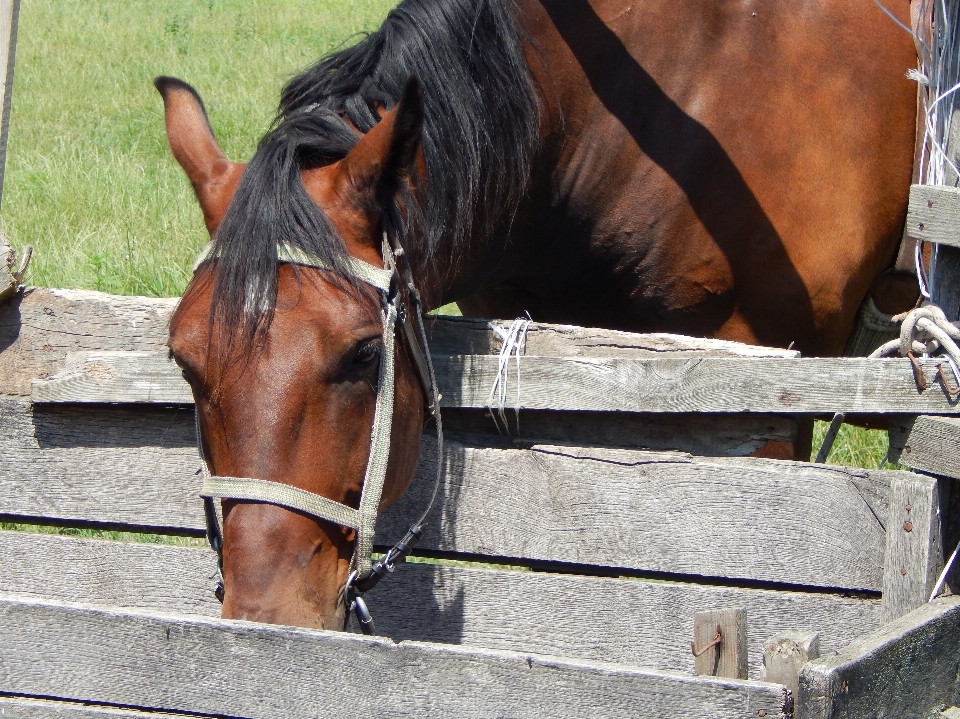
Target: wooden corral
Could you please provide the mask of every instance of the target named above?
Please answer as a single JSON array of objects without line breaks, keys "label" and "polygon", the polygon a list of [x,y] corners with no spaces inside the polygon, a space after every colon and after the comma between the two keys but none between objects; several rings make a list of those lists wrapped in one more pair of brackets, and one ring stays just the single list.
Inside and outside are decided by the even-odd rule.
[{"label": "wooden corral", "polygon": [[[486,321],[436,317],[430,328],[449,437],[443,499],[414,560],[368,595],[381,638],[221,620],[214,592],[215,555],[208,548],[103,540],[14,531],[0,531],[0,715],[21,717],[200,716],[259,717],[373,716],[544,717],[927,717],[955,704],[960,653],[960,599],[949,594],[928,602],[945,560],[960,537],[954,486],[960,408],[941,384],[937,360],[922,361],[929,388],[919,392],[909,359],[800,359],[795,353],[707,340],[531,324],[521,361],[519,401],[515,401],[516,363],[511,359],[506,412],[512,435],[499,435],[486,409],[501,340]],[[6,521],[203,536],[192,397],[165,350],[166,324],[176,301],[113,297],[91,292],[31,289],[0,310],[0,515]],[[860,470],[749,457],[768,440],[791,440],[799,417],[843,411],[890,415],[892,458],[918,472]],[[429,492],[434,458],[428,436],[413,489],[377,526],[385,546],[399,538]],[[705,646],[721,623],[726,639],[695,662],[690,645]]]}]

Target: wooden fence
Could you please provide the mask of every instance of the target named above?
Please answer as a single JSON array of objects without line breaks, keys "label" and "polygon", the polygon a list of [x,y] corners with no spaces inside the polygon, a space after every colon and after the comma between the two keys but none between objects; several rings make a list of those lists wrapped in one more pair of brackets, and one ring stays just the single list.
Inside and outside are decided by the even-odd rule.
[{"label": "wooden fence", "polygon": [[[909,360],[801,359],[795,353],[707,340],[532,324],[520,366],[519,431],[499,436],[485,410],[500,341],[485,321],[437,317],[430,329],[450,440],[441,505],[420,547],[421,557],[369,595],[381,638],[222,620],[212,591],[215,557],[207,547],[113,541],[17,531],[0,531],[0,715],[24,717],[193,716],[255,717],[380,716],[537,717],[926,717],[956,702],[960,636],[960,601],[951,595],[927,602],[948,554],[960,539],[958,469],[951,452],[960,437],[960,409],[940,382],[936,360],[922,362],[929,388],[918,392]],[[89,292],[33,289],[0,310],[0,516],[5,521],[203,536],[192,397],[165,352],[166,323],[176,301],[113,297]],[[892,458],[919,471],[871,471],[749,457],[767,441],[795,438],[798,416],[839,411],[890,414]],[[385,543],[398,537],[431,486],[433,452],[425,451],[413,488],[377,525]],[[689,642],[729,618],[725,641],[696,666]],[[790,665],[787,646],[806,661]]]}]

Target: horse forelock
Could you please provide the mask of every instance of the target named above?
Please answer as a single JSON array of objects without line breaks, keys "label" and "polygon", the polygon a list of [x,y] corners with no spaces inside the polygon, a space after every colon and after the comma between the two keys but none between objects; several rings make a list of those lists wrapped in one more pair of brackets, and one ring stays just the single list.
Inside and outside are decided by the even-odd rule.
[{"label": "horse forelock", "polygon": [[[415,197],[407,188],[401,195],[407,241],[414,244],[415,272],[421,282],[441,280],[433,275],[439,263],[451,272],[466,258],[468,242],[490,240],[495,230],[510,221],[527,187],[533,157],[539,144],[540,104],[521,46],[522,35],[515,18],[513,0],[405,0],[391,12],[381,27],[352,46],[332,53],[289,82],[283,90],[277,118],[246,169],[217,234],[211,259],[218,262],[211,320],[219,320],[228,333],[238,332],[245,348],[270,324],[275,306],[278,263],[276,246],[282,240],[322,258],[345,283],[352,284],[351,276],[342,270],[346,245],[324,212],[315,205],[302,185],[300,170],[342,159],[358,140],[357,130],[366,134],[397,101],[409,75],[416,75],[424,91],[425,108],[422,147],[426,171],[426,188]],[[443,252],[443,263],[434,262]]]}]

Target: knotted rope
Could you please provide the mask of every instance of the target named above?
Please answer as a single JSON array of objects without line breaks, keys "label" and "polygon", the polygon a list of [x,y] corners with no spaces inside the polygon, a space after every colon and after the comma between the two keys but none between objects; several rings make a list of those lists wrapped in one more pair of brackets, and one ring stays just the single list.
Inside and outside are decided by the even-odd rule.
[{"label": "knotted rope", "polygon": [[[953,375],[952,386],[941,364],[936,371],[944,390],[953,402],[960,398],[960,347],[957,343],[960,339],[960,322],[951,322],[940,307],[930,302],[923,302],[917,308],[893,317],[894,321],[901,322],[900,337],[885,343],[870,354],[868,358],[880,358],[895,355],[910,358],[918,390],[923,391],[928,387],[926,378],[917,358],[920,354],[928,356],[940,352],[951,368]],[[815,463],[824,463],[832,447],[845,418],[845,413],[836,413],[832,420],[816,458]]]}]

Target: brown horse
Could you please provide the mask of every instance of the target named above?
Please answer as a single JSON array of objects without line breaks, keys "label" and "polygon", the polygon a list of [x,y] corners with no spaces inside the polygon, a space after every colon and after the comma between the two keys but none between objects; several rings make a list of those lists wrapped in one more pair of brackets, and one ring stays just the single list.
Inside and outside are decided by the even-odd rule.
[{"label": "brown horse", "polygon": [[[204,451],[211,473],[277,481],[356,507],[369,457],[383,325],[380,295],[344,270],[348,255],[381,267],[386,226],[399,228],[414,276],[428,308],[457,300],[466,313],[511,318],[528,310],[535,319],[640,331],[669,331],[799,349],[813,355],[840,354],[871,281],[894,261],[911,177],[916,89],[903,75],[916,62],[913,42],[870,0],[818,0],[806,3],[664,0],[404,0],[376,33],[320,62],[284,88],[278,121],[246,168],[222,156],[196,92],[179,81],[160,77],[171,148],[193,184],[214,243],[171,322],[170,349],[194,390]],[[224,617],[341,629],[346,621],[341,593],[350,567],[354,531],[270,503],[224,500]],[[421,385],[405,341],[397,351],[392,442],[382,508],[401,497],[414,474],[424,416]],[[279,242],[304,250],[328,270],[279,261]],[[908,22],[906,1],[892,9]]]}]

